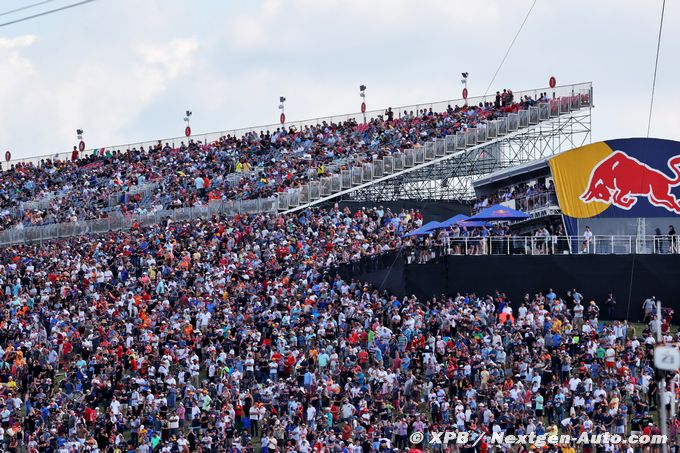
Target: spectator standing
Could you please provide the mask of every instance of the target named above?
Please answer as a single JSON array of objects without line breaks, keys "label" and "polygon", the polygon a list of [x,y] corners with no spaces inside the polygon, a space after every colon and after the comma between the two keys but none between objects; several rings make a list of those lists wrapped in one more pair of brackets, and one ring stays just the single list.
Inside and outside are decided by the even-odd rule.
[{"label": "spectator standing", "polygon": [[609,294],[605,302],[605,305],[607,309],[607,319],[611,321],[614,317],[615,305],[616,307],[617,302],[614,296],[613,297],[613,293],[609,293]]},{"label": "spectator standing", "polygon": [[668,235],[669,249],[669,253],[678,253],[678,248],[676,231],[673,225],[669,225]]},{"label": "spectator standing", "polygon": [[590,246],[593,239],[593,234],[589,226],[586,226],[585,230],[583,234],[582,251],[582,253],[589,253],[590,251]]}]

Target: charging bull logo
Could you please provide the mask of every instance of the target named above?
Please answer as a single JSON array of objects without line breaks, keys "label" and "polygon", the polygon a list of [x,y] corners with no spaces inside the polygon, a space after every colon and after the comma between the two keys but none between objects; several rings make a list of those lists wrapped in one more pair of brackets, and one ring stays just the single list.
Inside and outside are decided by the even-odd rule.
[{"label": "charging bull logo", "polygon": [[680,202],[671,192],[672,187],[680,186],[680,155],[672,156],[666,164],[674,176],[670,177],[658,170],[621,151],[615,151],[595,165],[591,173],[586,190],[579,198],[586,203],[599,202],[608,203],[625,210],[631,209],[637,202],[639,197],[646,197],[651,205],[667,209],[669,211],[680,214]]}]

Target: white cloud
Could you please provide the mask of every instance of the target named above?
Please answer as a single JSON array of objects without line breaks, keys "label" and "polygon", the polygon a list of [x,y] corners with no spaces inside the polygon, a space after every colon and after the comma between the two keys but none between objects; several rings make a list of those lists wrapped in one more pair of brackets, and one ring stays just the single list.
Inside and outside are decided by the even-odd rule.
[{"label": "white cloud", "polygon": [[26,47],[30,46],[36,39],[36,35],[24,35],[11,38],[0,38],[0,50],[8,49],[12,49]]},{"label": "white cloud", "polygon": [[[358,85],[366,83],[368,109],[460,98],[460,71],[470,71],[470,96],[481,95],[533,0],[470,2],[466,0],[399,1],[323,0],[228,2],[217,0],[189,3],[179,0],[97,2],[70,12],[5,28],[0,45],[0,149],[11,148],[15,156],[68,150],[75,142],[75,128],[85,128],[87,145],[102,146],[177,135],[183,130],[182,113],[187,107],[193,111],[192,128],[196,133],[277,122],[277,96],[287,96],[286,113],[290,120],[358,111]],[[645,130],[659,10],[641,2],[575,0],[571,2],[538,2],[493,86],[519,90],[546,86],[549,75],[556,75],[559,84],[593,80],[595,88],[594,139],[641,135]],[[680,9],[667,7],[656,100],[653,135],[678,138],[674,73],[678,72],[680,28],[670,25],[679,21]]]},{"label": "white cloud", "polygon": [[145,44],[139,46],[138,51],[149,65],[160,65],[159,69],[171,79],[176,77],[184,71],[191,67],[192,61],[192,57],[198,48],[198,40],[195,38],[174,39],[166,43],[153,45]]}]

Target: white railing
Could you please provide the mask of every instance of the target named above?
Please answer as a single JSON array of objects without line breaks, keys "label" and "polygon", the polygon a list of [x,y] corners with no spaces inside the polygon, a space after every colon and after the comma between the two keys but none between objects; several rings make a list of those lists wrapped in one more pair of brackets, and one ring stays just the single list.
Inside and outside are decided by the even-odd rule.
[{"label": "white railing", "polygon": [[541,255],[554,254],[558,255],[567,254],[680,254],[680,241],[677,236],[660,235],[656,236],[610,235],[596,235],[586,241],[583,236],[560,236],[552,235],[545,236],[468,237],[445,237],[443,242],[444,248],[444,253],[451,255]]},{"label": "white railing", "polygon": [[[555,190],[554,190],[513,198],[509,200],[499,202],[502,204],[527,213],[549,207],[557,207],[559,206]],[[473,209],[473,213],[475,214],[492,205],[494,203],[490,202],[486,206],[476,205]]]},{"label": "white railing", "polygon": [[101,234],[112,231],[119,231],[158,224],[168,219],[178,222],[196,219],[208,219],[215,215],[232,216],[238,214],[277,213],[278,204],[275,196],[270,198],[247,200],[220,200],[211,202],[207,205],[156,211],[151,213],[126,215],[114,214],[104,218],[65,223],[60,223],[37,226],[13,228],[8,230],[0,231],[0,246],[4,246],[29,242],[39,242],[81,235]]},{"label": "white railing", "polygon": [[[212,143],[228,135],[239,137],[251,132],[274,131],[282,126],[281,124],[270,124],[259,126],[242,128],[195,135],[189,137],[181,136],[115,145],[103,146],[87,149],[79,155],[88,156],[95,150],[128,150],[153,147],[160,142],[164,145],[167,143],[174,148],[179,147],[182,141],[186,143],[189,139],[203,143]],[[579,95],[583,96],[588,95],[587,103],[592,105],[592,86],[590,82],[560,86],[553,89],[549,88],[543,88],[513,92],[515,102],[520,102],[526,95],[535,100],[539,98],[541,93],[547,92],[556,98],[562,98]],[[495,94],[468,98],[466,103],[464,99],[456,99],[403,106],[393,108],[395,118],[400,118],[404,111],[417,113],[418,111],[431,109],[435,112],[445,111],[449,106],[476,105],[480,103],[494,102]],[[299,129],[309,126],[315,126],[324,123],[338,123],[351,120],[361,123],[366,119],[375,118],[385,113],[385,109],[361,112],[322,117],[304,120],[286,122],[283,126],[288,127],[294,126]],[[567,101],[562,103],[552,102],[542,108],[527,114],[528,124],[535,124],[540,121],[566,113],[572,108],[573,104]],[[42,160],[59,160],[70,159],[71,151],[11,159],[3,168],[16,163],[38,163]],[[510,127],[515,127],[504,132],[510,132],[517,129],[524,120],[517,115],[511,122]],[[488,139],[494,138],[489,134]]]},{"label": "white railing", "polygon": [[[481,149],[467,149],[487,140],[494,140],[517,130],[521,122],[519,113],[511,113],[506,116],[487,122],[484,126],[485,133],[480,134],[476,128],[467,129],[412,149],[408,149],[372,161],[355,165],[332,163],[325,168],[332,174],[321,177],[305,185],[279,193],[272,197],[261,199],[217,201],[207,206],[158,211],[150,214],[118,215],[114,214],[104,218],[76,222],[26,227],[0,231],[0,245],[14,244],[33,241],[41,241],[78,235],[129,229],[136,225],[148,225],[169,217],[180,221],[220,213],[226,214],[287,211],[302,209],[312,204],[318,203],[372,182],[438,159],[454,158],[463,151],[479,153],[478,161],[497,158]],[[566,97],[559,97],[530,107],[525,111],[528,118],[536,117],[538,121],[546,121],[575,110],[592,105],[592,87],[590,83],[561,87],[557,92],[568,90]],[[515,93],[515,100],[527,93],[551,92],[550,88],[528,92]],[[232,173],[227,177],[237,180],[247,175],[246,173]],[[496,137],[485,134],[492,129]]]}]

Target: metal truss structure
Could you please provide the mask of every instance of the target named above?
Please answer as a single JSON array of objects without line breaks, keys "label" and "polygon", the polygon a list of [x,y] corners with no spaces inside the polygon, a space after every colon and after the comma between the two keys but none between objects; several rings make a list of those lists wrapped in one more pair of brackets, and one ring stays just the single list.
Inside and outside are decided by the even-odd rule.
[{"label": "metal truss structure", "polygon": [[467,201],[475,198],[472,181],[502,169],[533,161],[590,143],[591,139],[591,114],[592,102],[577,109],[538,123],[467,150],[449,158],[433,162],[429,165],[411,169],[393,177],[357,189],[347,194],[347,198],[359,201],[393,201],[403,199],[426,200],[456,200]]}]

